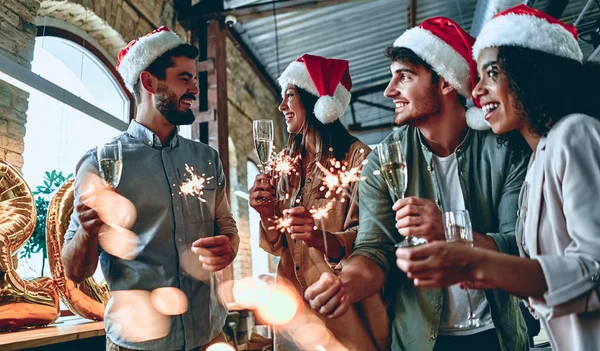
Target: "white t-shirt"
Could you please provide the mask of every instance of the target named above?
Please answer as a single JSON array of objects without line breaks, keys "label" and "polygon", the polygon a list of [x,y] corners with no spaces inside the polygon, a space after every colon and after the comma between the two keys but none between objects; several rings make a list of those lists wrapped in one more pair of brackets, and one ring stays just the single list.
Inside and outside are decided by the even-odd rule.
[{"label": "white t-shirt", "polygon": [[[470,290],[471,301],[473,308],[475,318],[479,318],[484,321],[484,325],[478,328],[470,329],[467,330],[454,328],[453,326],[467,320],[468,316],[468,302],[466,292],[457,285],[453,285],[445,289],[442,311],[439,330],[439,335],[450,335],[459,336],[470,335],[494,328],[493,322],[491,316],[491,312],[483,291],[479,290]],[[458,169],[458,164],[455,153],[445,157],[439,157],[433,154],[432,161],[439,185],[441,194],[442,208],[446,211],[452,211],[465,210],[465,202],[460,183]]]}]

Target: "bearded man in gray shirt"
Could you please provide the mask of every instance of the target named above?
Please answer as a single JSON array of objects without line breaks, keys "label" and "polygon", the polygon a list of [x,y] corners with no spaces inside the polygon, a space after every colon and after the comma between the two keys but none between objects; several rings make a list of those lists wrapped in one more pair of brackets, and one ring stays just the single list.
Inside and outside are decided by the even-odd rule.
[{"label": "bearded man in gray shirt", "polygon": [[[127,87],[136,96],[137,114],[127,131],[114,138],[122,144],[122,175],[116,191],[110,190],[115,197],[122,196],[135,207],[137,217],[131,227],[137,242],[130,257],[118,257],[104,245],[99,245],[99,237],[107,228],[99,209],[86,199],[84,191],[90,188],[85,179],[99,175],[96,149],[88,151],[78,163],[75,184],[75,206],[62,254],[66,275],[77,283],[94,274],[99,260],[105,278],[113,295],[105,310],[105,325],[107,336],[107,350],[202,350],[222,336],[227,310],[219,300],[214,272],[222,270],[235,258],[239,244],[237,230],[226,196],[225,176],[217,152],[209,146],[179,136],[177,126],[191,124],[195,119],[190,107],[198,94],[196,60],[198,49],[186,43],[164,26],[132,42],[120,52],[117,68]],[[188,308],[183,313],[169,317],[167,332],[144,338],[129,338],[125,328],[141,329],[137,321],[131,321],[125,326],[117,295],[134,291],[147,293],[165,287],[179,289],[185,296]],[[205,178],[203,193],[199,196],[179,193],[188,166]],[[123,236],[116,235],[113,244],[124,245]],[[186,258],[191,257],[196,264],[185,268]]]}]

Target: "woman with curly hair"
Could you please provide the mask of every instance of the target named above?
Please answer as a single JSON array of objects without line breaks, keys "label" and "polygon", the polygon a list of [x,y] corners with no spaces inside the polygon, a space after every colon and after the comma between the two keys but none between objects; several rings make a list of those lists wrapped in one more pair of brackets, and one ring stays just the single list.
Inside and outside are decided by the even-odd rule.
[{"label": "woman with curly hair", "polygon": [[[268,174],[259,174],[250,190],[250,204],[261,216],[260,246],[268,252],[280,258],[277,270],[277,284],[284,283],[293,288],[301,299],[308,287],[320,279],[322,275],[333,278],[341,269],[341,261],[351,253],[358,228],[359,211],[357,206],[358,186],[354,184],[350,186],[349,192],[354,199],[344,198],[344,193],[336,199],[329,197],[323,180],[324,174],[318,163],[329,168],[333,159],[349,168],[360,167],[370,150],[368,146],[349,134],[339,120],[350,101],[351,80],[348,68],[348,61],[320,57],[306,54],[290,64],[278,79],[282,92],[282,101],[278,109],[283,113],[289,134],[285,154],[297,161],[296,171],[275,180]],[[310,319],[319,318],[332,336],[323,347],[329,350],[383,350],[387,348],[389,331],[385,307],[381,298],[377,295],[363,301],[340,319],[323,318],[319,313],[311,313],[310,306],[306,305],[304,311],[310,313]],[[276,331],[275,350],[315,349],[315,345],[302,344],[307,335],[297,335],[303,328],[293,328],[295,320],[289,325]],[[289,218],[290,227],[282,231],[276,230],[272,220],[276,216]],[[315,220],[310,211],[314,208],[328,208],[326,220]]]},{"label": "woman with curly hair", "polygon": [[481,289],[498,288],[529,300],[531,310],[545,323],[553,350],[598,350],[600,342],[600,208],[597,203],[600,183],[600,105],[595,86],[599,80],[598,67],[590,63],[583,64],[575,27],[568,25],[524,5],[520,5],[499,14],[485,25],[473,48],[473,56],[477,61],[480,80],[473,92],[473,97],[479,99],[487,121],[496,134],[506,134],[505,140],[515,148],[529,148],[533,153],[521,192],[516,235],[522,258],[496,252],[443,242],[431,243],[417,248],[396,250],[397,264],[414,282],[416,286],[427,287],[447,286],[459,282],[471,282],[465,285]]}]

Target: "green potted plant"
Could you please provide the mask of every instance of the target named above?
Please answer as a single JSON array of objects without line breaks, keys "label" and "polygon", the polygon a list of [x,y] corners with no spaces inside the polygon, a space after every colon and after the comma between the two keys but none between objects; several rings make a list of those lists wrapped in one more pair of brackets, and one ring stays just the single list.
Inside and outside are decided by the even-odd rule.
[{"label": "green potted plant", "polygon": [[36,225],[32,235],[22,248],[19,257],[30,259],[32,254],[42,251],[43,256],[40,276],[43,276],[45,266],[45,262],[47,258],[46,237],[46,218],[51,197],[65,181],[71,178],[73,174],[65,175],[61,172],[54,170],[51,172],[46,172],[43,180],[43,184],[36,187],[32,192],[35,198],[37,217]]}]

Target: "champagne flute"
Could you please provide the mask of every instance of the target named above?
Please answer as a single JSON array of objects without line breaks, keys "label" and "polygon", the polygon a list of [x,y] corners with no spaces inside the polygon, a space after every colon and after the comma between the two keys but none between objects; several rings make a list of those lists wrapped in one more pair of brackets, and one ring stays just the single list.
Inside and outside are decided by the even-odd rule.
[{"label": "champagne flute", "polygon": [[271,155],[273,145],[274,133],[273,120],[254,120],[253,123],[253,132],[255,147],[259,160],[262,166],[262,173],[265,173],[268,162]]},{"label": "champagne flute", "polygon": [[98,159],[100,175],[106,183],[116,189],[120,181],[122,169],[122,143],[118,140],[114,140],[97,147],[97,159]]},{"label": "champagne flute", "polygon": [[[465,210],[461,210],[457,211],[444,212],[444,222],[446,241],[458,244],[468,245],[469,247],[473,247],[473,235],[469,212]],[[455,328],[464,329],[472,329],[484,325],[482,320],[474,317],[471,297],[469,289],[465,289],[468,304],[467,305],[467,320],[454,326]]]},{"label": "champagne flute", "polygon": [[[404,198],[407,186],[407,167],[402,152],[402,146],[400,141],[391,141],[387,142],[382,142],[377,149],[378,151],[378,157],[380,162],[382,175],[395,197],[394,201],[398,199]],[[396,245],[398,247],[408,247],[417,246],[426,243],[425,239],[409,236],[407,236],[404,240]]]}]

